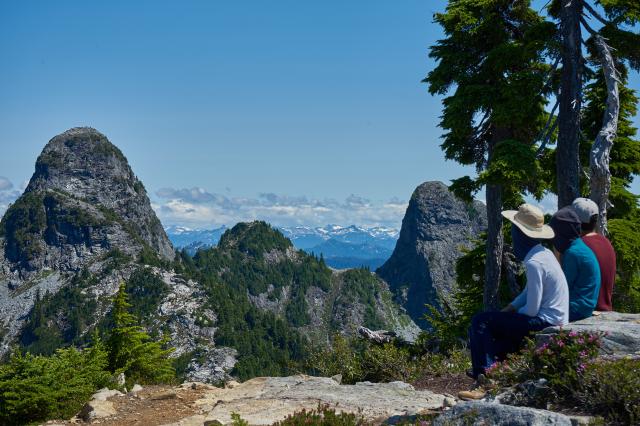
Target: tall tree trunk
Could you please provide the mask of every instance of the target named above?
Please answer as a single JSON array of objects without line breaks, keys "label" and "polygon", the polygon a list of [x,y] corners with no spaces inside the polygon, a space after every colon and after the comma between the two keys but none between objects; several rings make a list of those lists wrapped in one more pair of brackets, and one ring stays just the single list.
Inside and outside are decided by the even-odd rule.
[{"label": "tall tree trunk", "polygon": [[607,210],[610,204],[609,199],[609,194],[611,187],[611,174],[609,168],[610,152],[617,134],[617,128],[620,105],[617,73],[613,56],[609,47],[601,35],[595,35],[594,40],[598,49],[607,88],[607,98],[602,127],[593,144],[590,155],[590,197],[599,207],[598,229],[600,233],[607,235]]},{"label": "tall tree trunk", "polygon": [[[487,217],[488,221],[485,268],[485,284],[483,298],[484,310],[495,310],[499,309],[498,291],[501,278],[503,255],[503,248],[504,242],[502,230],[502,189],[501,185],[491,184],[486,184],[486,191]],[[511,138],[512,133],[509,129],[501,127],[496,127],[492,129],[492,135],[487,148],[488,154],[488,163],[491,163],[495,146],[502,141]]]},{"label": "tall tree trunk", "polygon": [[488,223],[487,236],[485,270],[485,283],[483,299],[484,310],[495,310],[499,308],[498,303],[498,290],[501,277],[503,244],[502,221],[501,211],[502,209],[502,189],[500,185],[488,184],[486,187],[486,198]]},{"label": "tall tree trunk", "polygon": [[560,14],[561,24],[562,48],[562,69],[560,95],[559,126],[558,141],[556,153],[557,186],[558,196],[558,209],[570,204],[579,195],[580,170],[579,151],[580,119],[582,88],[582,66],[581,33],[580,20],[583,8],[581,0],[561,0],[562,9]]}]

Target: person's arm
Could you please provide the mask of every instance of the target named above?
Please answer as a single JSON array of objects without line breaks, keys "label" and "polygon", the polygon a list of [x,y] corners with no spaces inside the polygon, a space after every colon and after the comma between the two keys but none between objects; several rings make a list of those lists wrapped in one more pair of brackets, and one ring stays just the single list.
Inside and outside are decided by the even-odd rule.
[{"label": "person's arm", "polygon": [[[528,289],[526,285],[523,291],[502,311],[508,312],[512,311],[516,311],[522,307],[526,304]],[[506,309],[510,307],[513,309]]]},{"label": "person's arm", "polygon": [[517,310],[511,303],[509,304],[500,311],[502,312],[516,312]]},{"label": "person's arm", "polygon": [[540,264],[533,262],[528,262],[526,265],[526,277],[527,281],[526,290],[526,301],[525,305],[518,309],[518,313],[520,313],[532,317],[537,317],[540,308],[543,290],[543,270]]}]

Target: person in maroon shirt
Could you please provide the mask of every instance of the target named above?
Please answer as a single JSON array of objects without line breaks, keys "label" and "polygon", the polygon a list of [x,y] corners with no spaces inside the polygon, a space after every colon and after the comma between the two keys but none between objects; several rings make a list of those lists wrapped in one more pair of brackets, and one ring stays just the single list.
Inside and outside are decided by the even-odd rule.
[{"label": "person in maroon shirt", "polygon": [[582,222],[581,227],[582,240],[594,253],[599,263],[601,275],[601,282],[599,295],[596,307],[596,311],[613,311],[612,296],[616,272],[616,254],[609,240],[595,231],[599,212],[597,204],[591,200],[586,198],[577,198],[572,205],[573,208]]}]

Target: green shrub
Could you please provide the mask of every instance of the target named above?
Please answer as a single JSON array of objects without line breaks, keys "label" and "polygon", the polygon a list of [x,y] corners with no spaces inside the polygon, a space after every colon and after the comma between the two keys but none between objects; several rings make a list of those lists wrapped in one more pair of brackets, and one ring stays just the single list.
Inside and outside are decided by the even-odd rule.
[{"label": "green shrub", "polygon": [[358,426],[368,424],[358,415],[351,413],[338,413],[327,405],[319,405],[317,409],[310,410],[308,411],[304,409],[288,416],[283,420],[272,425],[275,426],[300,426],[304,425],[319,426]]},{"label": "green shrub", "polygon": [[238,413],[233,412],[231,415],[232,422],[232,426],[249,426],[249,424],[246,420],[242,419]]},{"label": "green shrub", "polygon": [[559,397],[564,398],[570,397],[578,388],[587,364],[597,357],[602,335],[598,333],[581,333],[561,331],[558,335],[551,337],[548,341],[538,348],[533,340],[529,340],[526,348],[519,353],[510,355],[506,361],[496,363],[487,370],[487,374],[499,384],[508,386],[529,380],[546,379],[554,395],[549,395],[549,398]]},{"label": "green shrub", "polygon": [[0,424],[14,425],[56,418],[69,418],[77,412],[95,390],[108,385],[112,375],[106,371],[107,363],[107,353],[99,340],[90,349],[80,350],[73,348],[59,350],[50,357],[37,355],[14,353],[6,364],[0,366]]},{"label": "green shrub", "polygon": [[415,380],[421,372],[421,359],[416,359],[412,358],[407,348],[395,346],[392,342],[381,345],[371,345],[362,355],[361,367],[363,374],[363,379],[372,382],[388,382],[400,380],[406,382]]},{"label": "green shrub", "polygon": [[625,424],[640,424],[640,359],[622,359],[613,361],[596,361],[586,367],[581,385],[576,394],[576,399],[580,405],[595,413],[605,416],[610,421]]},{"label": "green shrub", "polygon": [[334,337],[332,347],[318,350],[312,353],[307,362],[309,374],[328,377],[341,374],[343,383],[355,383],[359,381],[388,382],[400,380],[407,382],[413,381],[422,376],[429,375],[460,374],[470,367],[469,355],[463,350],[456,350],[447,355],[421,351],[419,347],[389,343],[381,345],[358,339],[350,341],[338,334]]},{"label": "green shrub", "polygon": [[355,350],[351,343],[344,337],[337,333],[333,338],[332,347],[317,350],[310,355],[307,361],[307,364],[310,374],[325,377],[330,377],[338,374],[342,375],[342,382],[352,384],[362,380],[364,376],[362,368],[361,357],[359,351]]}]

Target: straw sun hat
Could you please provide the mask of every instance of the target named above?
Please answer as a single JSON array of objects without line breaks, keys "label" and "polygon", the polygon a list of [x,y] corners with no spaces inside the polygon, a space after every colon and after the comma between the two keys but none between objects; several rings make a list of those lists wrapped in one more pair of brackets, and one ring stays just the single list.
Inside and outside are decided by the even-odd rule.
[{"label": "straw sun hat", "polygon": [[554,230],[549,226],[544,224],[544,214],[540,209],[530,204],[525,203],[519,206],[518,210],[510,210],[502,211],[502,216],[509,220],[515,225],[526,235],[532,238],[539,239],[552,239],[554,236]]}]

